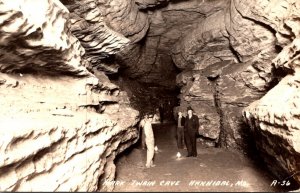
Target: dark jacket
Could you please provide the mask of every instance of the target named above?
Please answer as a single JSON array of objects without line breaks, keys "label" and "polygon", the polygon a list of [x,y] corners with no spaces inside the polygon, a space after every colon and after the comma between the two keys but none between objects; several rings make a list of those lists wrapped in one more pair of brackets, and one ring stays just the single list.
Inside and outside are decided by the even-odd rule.
[{"label": "dark jacket", "polygon": [[[181,126],[184,127],[185,125],[185,118],[183,115],[181,118]],[[177,126],[178,125],[178,121],[179,117],[177,114],[176,125]]]},{"label": "dark jacket", "polygon": [[199,125],[199,120],[197,116],[193,114],[191,118],[192,119],[189,119],[188,114],[185,119],[185,123],[184,130],[190,133],[198,133]]}]

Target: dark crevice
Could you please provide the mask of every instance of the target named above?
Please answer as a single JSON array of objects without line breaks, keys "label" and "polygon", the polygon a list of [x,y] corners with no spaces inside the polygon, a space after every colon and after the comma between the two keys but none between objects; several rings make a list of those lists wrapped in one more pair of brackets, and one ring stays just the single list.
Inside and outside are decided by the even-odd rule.
[{"label": "dark crevice", "polygon": [[232,136],[231,129],[227,129],[231,126],[227,123],[226,118],[226,116],[221,104],[219,86],[219,76],[215,77],[206,77],[211,81],[212,85],[213,92],[214,104],[215,108],[219,116],[219,125],[220,132],[218,137],[215,142],[215,147],[222,148],[229,148],[229,145],[227,141],[230,138],[235,138]]},{"label": "dark crevice", "polygon": [[292,69],[284,68],[286,67],[281,67],[277,68],[273,67],[271,72],[272,76],[272,80],[270,81],[268,85],[265,86],[267,92],[276,86],[283,78],[289,74],[294,74],[294,71]]},{"label": "dark crevice", "polygon": [[226,147],[225,141],[226,139],[225,133],[223,125],[224,125],[223,117],[223,113],[221,107],[221,102],[219,97],[218,82],[218,77],[214,78],[209,78],[208,76],[208,80],[210,80],[212,84],[213,92],[214,103],[215,107],[220,119],[220,131],[219,136],[216,142],[215,146],[220,148],[225,147]]},{"label": "dark crevice", "polygon": [[[229,44],[229,48],[232,53],[238,61],[238,63],[242,63],[240,54],[235,50],[231,44],[230,44]],[[230,43],[230,41],[228,37],[229,43]]]}]

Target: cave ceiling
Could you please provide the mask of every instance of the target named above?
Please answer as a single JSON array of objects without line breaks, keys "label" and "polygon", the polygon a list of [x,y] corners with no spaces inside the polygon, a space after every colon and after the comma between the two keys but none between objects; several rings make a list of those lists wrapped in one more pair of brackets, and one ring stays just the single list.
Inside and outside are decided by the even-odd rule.
[{"label": "cave ceiling", "polygon": [[121,0],[91,1],[85,0],[77,1],[65,0],[64,3],[71,13],[72,29],[73,33],[81,42],[86,51],[85,57],[89,62],[89,66],[91,70],[99,70],[111,74],[121,73],[125,76],[132,78],[141,82],[156,84],[168,88],[174,88],[176,84],[176,76],[179,72],[178,65],[174,65],[172,57],[172,50],[174,50],[174,45],[182,38],[189,35],[193,29],[197,27],[201,21],[209,16],[226,8],[229,1],[207,1],[192,0],[188,1],[148,0],[123,1]]}]

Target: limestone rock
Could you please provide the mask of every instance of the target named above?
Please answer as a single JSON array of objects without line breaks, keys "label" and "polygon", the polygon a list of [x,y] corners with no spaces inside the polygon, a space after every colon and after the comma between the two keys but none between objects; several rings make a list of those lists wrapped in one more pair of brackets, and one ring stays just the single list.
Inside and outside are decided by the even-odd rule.
[{"label": "limestone rock", "polygon": [[[214,119],[220,122],[218,124],[211,122],[206,125],[207,131],[215,131],[214,136],[220,135],[217,142],[220,146],[229,147],[236,147],[236,144],[242,141],[240,130],[242,119],[241,113],[243,108],[247,106],[252,102],[259,99],[274,83],[273,69],[274,69],[270,64],[277,54],[277,50],[275,49],[276,39],[274,32],[266,25],[262,25],[260,21],[255,20],[242,15],[240,1],[232,1],[229,3],[226,1],[216,1],[217,5],[212,10],[205,19],[199,20],[199,24],[193,29],[191,33],[187,34],[177,42],[173,48],[172,53],[172,57],[177,67],[184,70],[185,75],[191,70],[190,77],[185,77],[185,83],[178,84],[182,86],[181,105],[186,103],[193,104],[201,109],[202,103],[202,98],[210,98],[212,106],[214,110]],[[197,96],[192,99],[188,96],[191,94],[185,92],[186,88],[184,84],[188,85],[193,84],[198,86],[196,87],[211,89],[210,93],[199,91]],[[209,84],[197,81],[192,74],[198,74],[202,79],[206,79]],[[199,117],[209,117],[213,115],[205,114],[199,114]],[[201,4],[210,8],[210,3],[205,2]],[[216,139],[211,135],[210,138]]]},{"label": "limestone rock", "polygon": [[[273,65],[278,69],[288,69],[287,73],[290,74],[285,77],[272,89],[262,98],[258,101],[253,102],[250,106],[244,109],[244,118],[251,127],[253,133],[256,139],[256,144],[267,164],[278,177],[296,180],[300,185],[300,178],[298,174],[300,169],[299,160],[300,160],[299,121],[298,111],[299,101],[299,57],[299,21],[300,16],[299,9],[300,9],[299,2],[291,0],[285,1],[271,1],[270,4],[263,4],[263,2],[259,2],[263,9],[259,9],[245,12],[251,17],[257,18],[271,26],[276,32],[276,36],[278,40],[278,45],[283,48],[273,61]],[[280,16],[273,13],[275,11],[270,11],[269,6],[274,7],[276,11],[281,12]],[[262,12],[264,17],[258,17]],[[288,28],[284,26],[289,26]]]},{"label": "limestone rock", "polygon": [[[202,4],[194,0],[192,1],[184,1],[167,3],[167,1],[144,1],[146,8],[146,10],[149,9],[148,16],[150,24],[146,38],[138,43],[128,47],[118,55],[118,58],[121,66],[125,66],[126,75],[135,78],[142,82],[151,82],[168,88],[172,87],[174,90],[175,86],[174,86],[177,70],[173,64],[173,60],[170,56],[170,52],[174,44],[187,32],[195,25],[197,25],[199,19],[203,19],[206,12],[205,8],[201,8]],[[159,9],[154,9],[150,11],[150,7],[152,2],[154,7],[160,4]]]},{"label": "limestone rock", "polygon": [[[88,78],[74,79],[70,77],[51,78],[45,77],[34,77],[30,75],[16,76],[1,74],[1,80],[6,81],[1,86],[1,95],[5,97],[5,101],[1,99],[1,142],[0,179],[0,187],[2,191],[96,191],[98,187],[97,183],[108,164],[112,164],[115,156],[129,145],[133,143],[138,134],[134,126],[137,122],[137,111],[127,107],[127,103],[122,103],[120,98],[109,94],[107,87],[103,87],[97,79],[92,77]],[[106,113],[107,103],[119,103],[119,109],[115,110],[114,116]],[[104,112],[99,114],[99,110]]]},{"label": "limestone rock", "polygon": [[[67,71],[69,74],[78,75],[85,75],[90,74],[81,63],[81,57],[85,52],[77,39],[73,36],[69,30],[68,21],[68,11],[58,0],[24,1],[14,1],[2,0],[0,3],[1,16],[0,21],[0,29],[1,33],[0,44],[1,53],[0,58],[0,72],[33,71],[37,73],[49,74],[54,73],[63,73]],[[33,6],[38,11],[33,11]]]},{"label": "limestone rock", "polygon": [[120,33],[117,32],[112,29],[106,24],[101,7],[104,5],[100,2],[85,0],[84,1],[68,2],[64,2],[64,3],[70,12],[71,31],[80,41],[82,46],[85,48],[86,53],[84,57],[88,62],[88,69],[96,71],[103,71],[107,73],[117,73],[118,71],[119,65],[112,63],[106,62],[107,58],[119,51],[129,44],[130,40]]},{"label": "limestone rock", "polygon": [[160,6],[168,4],[169,0],[135,0],[135,3],[138,5],[139,9],[145,9],[152,8],[158,6]]},{"label": "limestone rock", "polygon": [[138,7],[135,3],[135,0],[130,0],[126,1],[120,0],[106,0],[101,3],[100,9],[103,14],[105,22],[109,24],[112,29],[122,34],[129,39],[130,39],[131,43],[135,43],[141,40],[146,34],[149,27],[148,15],[145,13],[139,11]]},{"label": "limestone rock", "polygon": [[[299,110],[299,73],[296,73],[294,76],[290,75],[286,77],[275,87],[271,90],[262,98],[260,100],[253,103],[244,110],[244,118],[250,126],[255,137],[258,148],[267,164],[278,177],[287,178],[300,170],[299,159],[300,161],[300,145]],[[295,175],[292,177],[300,183],[300,179],[299,175]]]},{"label": "limestone rock", "polygon": [[[112,83],[104,73],[97,71],[94,76],[83,66],[90,66],[88,58],[83,58],[83,54],[93,46],[92,34],[87,34],[79,40],[88,42],[82,47],[77,39],[71,33],[69,15],[68,10],[57,0],[42,1],[4,1],[0,1],[1,14],[1,21],[0,33],[4,34],[0,39],[1,52],[0,59],[1,72],[6,72],[0,74],[0,95],[2,96],[0,114],[0,191],[97,191],[103,187],[99,187],[99,180],[106,178],[110,180],[114,179],[115,172],[113,162],[117,154],[136,142],[139,133],[136,128],[138,112],[129,106],[128,96],[116,85]],[[103,38],[108,44],[112,43],[111,47],[104,45],[99,46],[99,53],[112,53],[120,49],[126,39],[121,36],[117,36],[119,44],[108,40],[115,35],[104,29],[104,35],[96,39],[94,43]],[[96,15],[91,14],[84,19],[91,19]],[[39,11],[32,12],[33,7]]]}]

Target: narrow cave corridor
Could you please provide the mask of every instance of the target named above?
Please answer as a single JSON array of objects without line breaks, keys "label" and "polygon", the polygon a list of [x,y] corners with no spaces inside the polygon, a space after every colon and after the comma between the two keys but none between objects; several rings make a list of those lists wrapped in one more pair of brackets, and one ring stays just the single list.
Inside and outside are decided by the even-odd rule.
[{"label": "narrow cave corridor", "polygon": [[[156,143],[158,149],[155,153],[154,162],[156,166],[152,168],[145,168],[146,156],[146,149],[142,149],[141,143],[139,142],[118,156],[115,163],[117,168],[115,180],[112,181],[106,180],[101,181],[101,185],[107,188],[114,185],[113,192],[152,192],[156,191],[165,192],[235,192],[284,192],[292,190],[296,188],[294,182],[289,186],[275,186],[274,177],[270,174],[258,158],[252,159],[237,151],[211,147],[207,146],[200,141],[197,143],[198,153],[198,157],[186,157],[187,152],[186,149],[178,149],[176,141],[176,125],[170,122],[162,124],[158,123],[153,125]],[[176,156],[179,151],[182,157]]]},{"label": "narrow cave corridor", "polygon": [[[75,0],[0,0],[0,179],[0,191],[70,191],[74,192],[117,191],[265,191],[277,192],[299,191],[300,185],[300,31],[300,0]],[[188,107],[193,113],[189,119],[194,127],[192,138],[196,137],[197,156],[193,154],[187,157],[187,149],[178,149],[176,142],[178,122],[177,114],[182,111],[183,117],[188,118]],[[155,167],[145,168],[147,152],[141,145],[144,128],[147,123],[148,135],[153,127],[156,150],[154,156]],[[142,121],[145,115],[153,118],[152,123]],[[132,184],[133,180],[142,181],[146,184]]]}]

